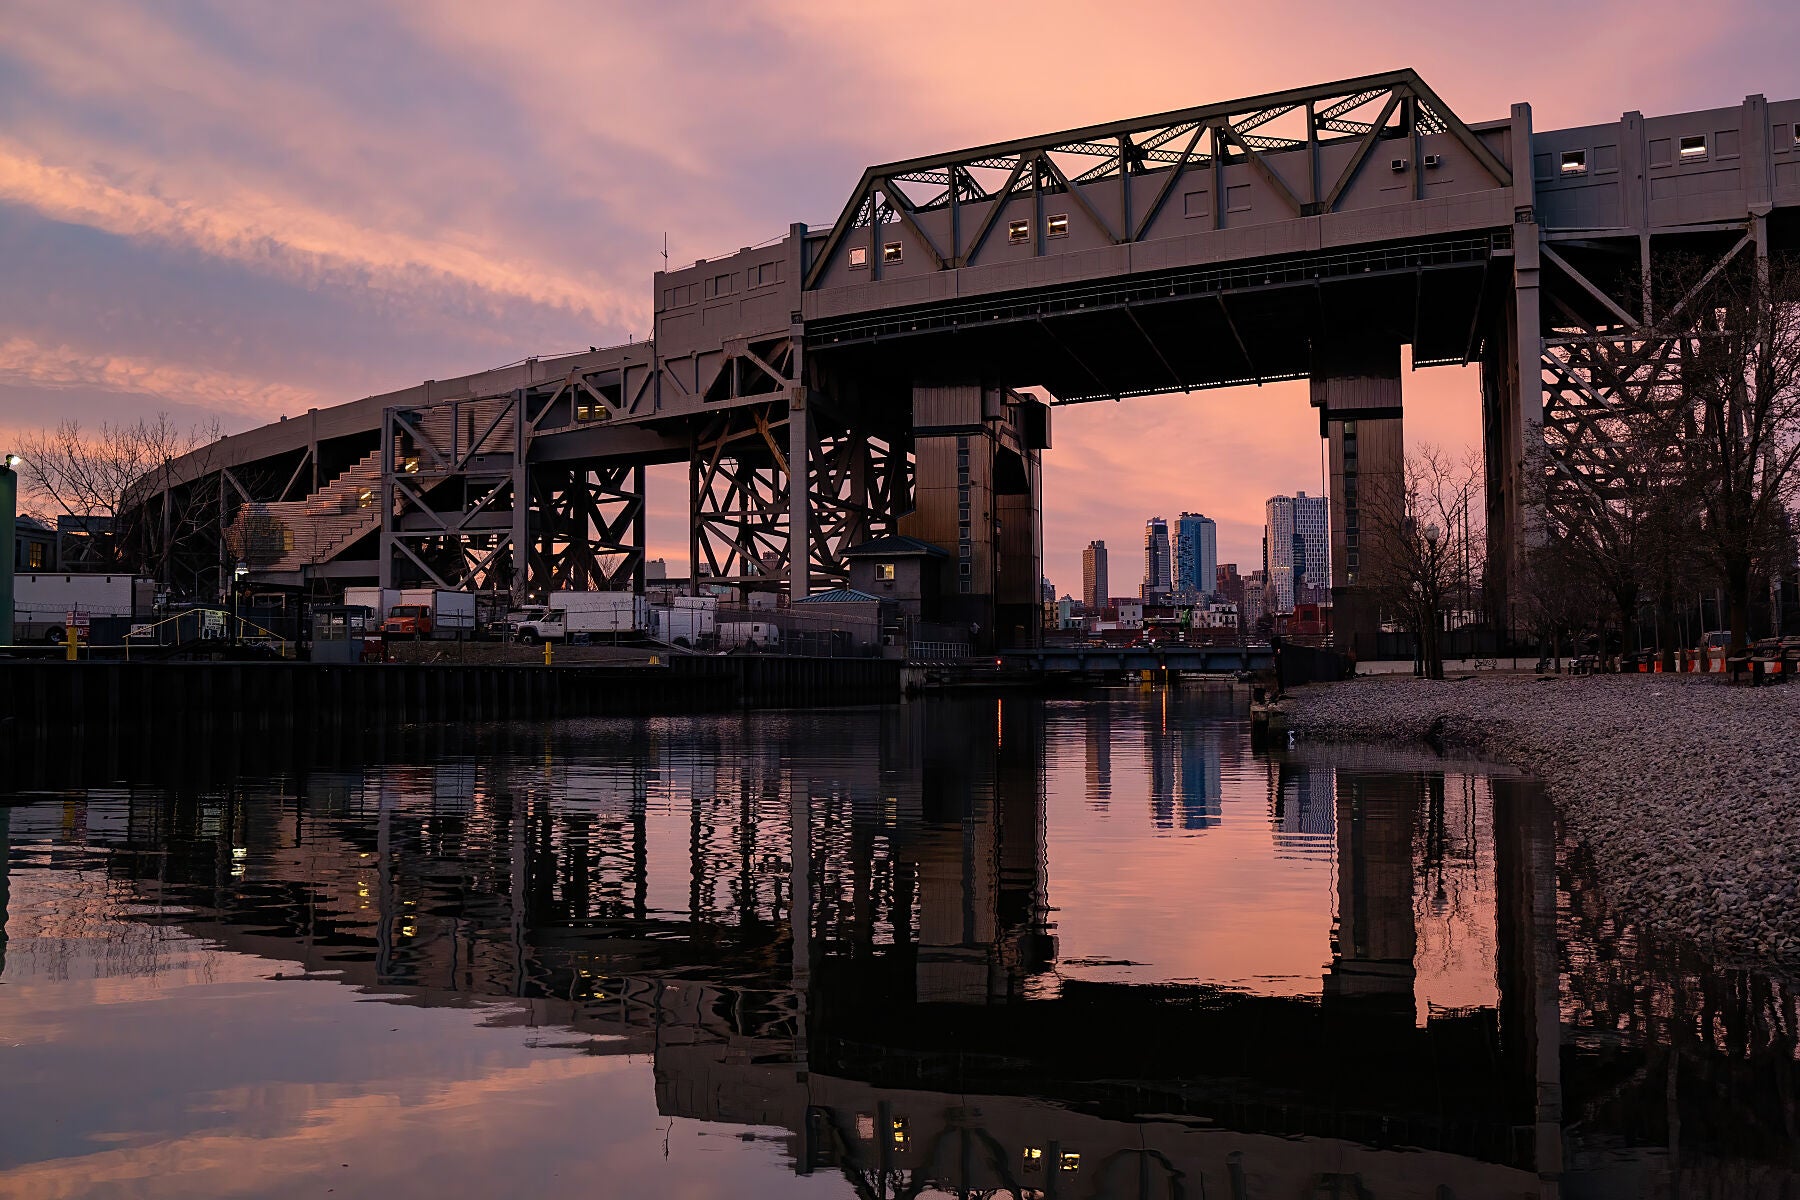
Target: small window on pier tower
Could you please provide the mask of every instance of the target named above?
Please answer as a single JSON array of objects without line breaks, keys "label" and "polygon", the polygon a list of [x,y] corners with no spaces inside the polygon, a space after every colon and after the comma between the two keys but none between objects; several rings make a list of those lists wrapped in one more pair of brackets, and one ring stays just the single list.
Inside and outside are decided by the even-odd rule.
[{"label": "small window on pier tower", "polygon": [[1561,157],[1560,172],[1563,177],[1586,175],[1587,171],[1587,154],[1585,149],[1563,151]]},{"label": "small window on pier tower", "polygon": [[1008,227],[1008,238],[1010,243],[1017,244],[1027,242],[1030,236],[1030,222],[1025,220],[1010,221]]},{"label": "small window on pier tower", "polygon": [[1704,160],[1707,156],[1707,143],[1705,135],[1687,135],[1680,137],[1678,145],[1678,153],[1680,161],[1691,161]]},{"label": "small window on pier tower", "polygon": [[1068,233],[1069,217],[1065,214],[1056,214],[1048,217],[1046,233],[1048,237],[1066,237]]},{"label": "small window on pier tower", "polygon": [[884,244],[882,260],[884,264],[891,264],[903,262],[903,244],[899,242],[889,242]]},{"label": "small window on pier tower", "polygon": [[850,268],[863,268],[867,266],[867,247],[850,247],[848,260]]}]

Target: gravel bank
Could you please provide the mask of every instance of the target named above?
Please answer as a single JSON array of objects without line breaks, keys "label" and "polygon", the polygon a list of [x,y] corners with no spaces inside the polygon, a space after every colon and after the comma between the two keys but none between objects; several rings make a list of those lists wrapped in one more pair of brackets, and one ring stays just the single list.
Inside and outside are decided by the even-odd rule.
[{"label": "gravel bank", "polygon": [[1750,689],[1695,676],[1642,676],[1538,679],[1528,676],[1493,676],[1459,681],[1371,678],[1296,690],[1282,704],[1290,727],[1303,740],[1432,741],[1528,768],[1543,777],[1567,825],[1594,853],[1603,884],[1624,912],[1664,932],[1685,936],[1725,957],[1793,968],[1800,966],[1800,685]]}]

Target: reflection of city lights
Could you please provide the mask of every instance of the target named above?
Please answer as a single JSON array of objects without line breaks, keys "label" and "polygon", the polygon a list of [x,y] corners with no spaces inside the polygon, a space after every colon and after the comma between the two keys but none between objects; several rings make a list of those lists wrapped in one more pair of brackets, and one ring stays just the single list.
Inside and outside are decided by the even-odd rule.
[{"label": "reflection of city lights", "polygon": [[1043,1150],[1037,1147],[1026,1146],[1023,1151],[1023,1166],[1026,1171],[1036,1171],[1042,1168]]},{"label": "reflection of city lights", "polygon": [[856,1118],[856,1130],[858,1138],[864,1141],[873,1140],[875,1127],[873,1115],[867,1114],[858,1114]]},{"label": "reflection of city lights", "polygon": [[1062,1171],[1071,1172],[1078,1171],[1080,1164],[1080,1153],[1066,1152],[1061,1155],[1060,1165]]},{"label": "reflection of city lights", "polygon": [[234,846],[231,851],[231,855],[234,860],[242,860],[247,858],[248,853],[247,848]]},{"label": "reflection of city lights", "polygon": [[370,892],[367,882],[359,881],[357,888],[357,894],[359,898],[368,899]]}]

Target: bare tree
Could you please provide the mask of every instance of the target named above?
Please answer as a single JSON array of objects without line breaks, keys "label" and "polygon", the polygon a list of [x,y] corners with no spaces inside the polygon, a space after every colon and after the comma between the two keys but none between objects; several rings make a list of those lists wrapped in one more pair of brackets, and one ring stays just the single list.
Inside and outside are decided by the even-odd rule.
[{"label": "bare tree", "polygon": [[1733,649],[1742,649],[1748,638],[1753,575],[1782,573],[1791,544],[1792,511],[1800,485],[1800,293],[1800,261],[1788,256],[1772,256],[1698,274],[1696,264],[1673,264],[1658,290],[1682,295],[1665,324],[1674,326],[1679,348],[1679,371],[1662,389],[1687,422],[1681,460],[1702,529],[1700,550],[1721,579],[1727,596]]},{"label": "bare tree", "polygon": [[1455,461],[1436,447],[1426,446],[1407,459],[1401,479],[1365,491],[1361,537],[1362,574],[1385,610],[1417,637],[1425,676],[1443,679],[1442,637],[1448,616],[1454,611],[1470,612],[1478,608],[1474,580],[1483,576],[1484,532],[1470,527],[1469,514],[1481,512],[1481,466],[1477,460]]},{"label": "bare tree", "polygon": [[48,517],[68,516],[84,531],[85,566],[146,571],[166,578],[169,559],[205,518],[198,498],[156,484],[158,473],[167,473],[171,463],[218,440],[218,422],[182,430],[164,413],[128,424],[104,423],[91,434],[73,419],[25,437],[21,451],[25,487],[34,507]]},{"label": "bare tree", "polygon": [[1542,544],[1530,548],[1525,555],[1517,585],[1520,618],[1537,639],[1540,648],[1560,672],[1562,658],[1580,644],[1580,634],[1595,628],[1604,614],[1616,610],[1616,599],[1597,577],[1585,547],[1581,547],[1565,536],[1554,535]]}]

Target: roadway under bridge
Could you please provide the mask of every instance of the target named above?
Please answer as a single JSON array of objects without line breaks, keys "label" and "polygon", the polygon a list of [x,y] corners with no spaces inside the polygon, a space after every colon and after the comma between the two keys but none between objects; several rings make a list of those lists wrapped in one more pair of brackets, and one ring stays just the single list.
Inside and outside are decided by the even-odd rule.
[{"label": "roadway under bridge", "polygon": [[1495,608],[1545,517],[1533,471],[1549,469],[1571,497],[1605,492],[1615,420],[1638,404],[1670,350],[1641,279],[1666,254],[1730,265],[1800,244],[1800,102],[1749,97],[1731,107],[1539,132],[1523,102],[1499,119],[1466,123],[1413,71],[1398,71],[870,167],[828,230],[795,225],[776,242],[655,275],[653,340],[523,363],[317,410],[208,445],[142,482],[136,526],[181,544],[163,560],[177,589],[219,593],[240,561],[254,580],[331,591],[350,583],[442,585],[520,598],[552,589],[644,587],[645,467],[685,463],[693,576],[800,597],[847,580],[845,550],[879,536],[903,533],[947,552],[935,596],[946,622],[977,624],[1004,647],[1035,631],[1041,563],[1041,466],[1054,405],[1306,378],[1330,449],[1331,584],[1343,615],[1358,611],[1358,486],[1402,470],[1402,344],[1416,367],[1479,364]]}]

